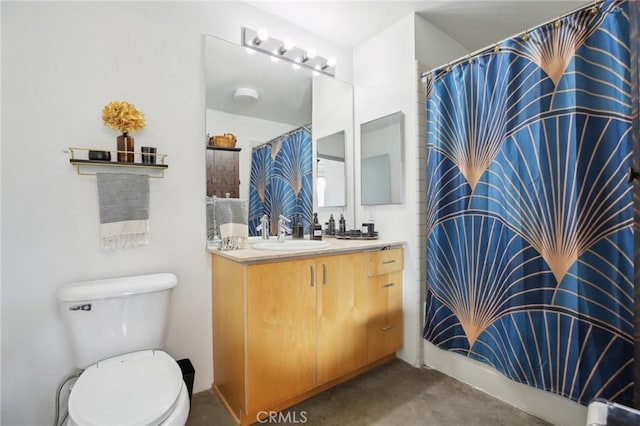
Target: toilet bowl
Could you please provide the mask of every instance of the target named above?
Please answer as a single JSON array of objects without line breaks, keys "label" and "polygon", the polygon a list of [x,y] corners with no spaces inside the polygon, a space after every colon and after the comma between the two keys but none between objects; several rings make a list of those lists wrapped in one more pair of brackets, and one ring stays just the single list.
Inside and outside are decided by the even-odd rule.
[{"label": "toilet bowl", "polygon": [[68,426],[97,425],[144,425],[148,426],[167,425],[185,425],[189,412],[189,401],[188,392],[178,365],[169,355],[162,351],[141,351],[109,358],[92,365],[83,372],[74,385],[69,398],[68,407],[69,415]]},{"label": "toilet bowl", "polygon": [[77,367],[85,369],[72,387],[69,397],[67,425],[98,425],[113,426],[139,425],[152,426],[185,425],[190,409],[189,395],[179,365],[171,356],[162,350],[166,328],[171,292],[178,279],[171,273],[156,274],[72,283],[62,286],[57,292],[62,315],[69,332]]}]

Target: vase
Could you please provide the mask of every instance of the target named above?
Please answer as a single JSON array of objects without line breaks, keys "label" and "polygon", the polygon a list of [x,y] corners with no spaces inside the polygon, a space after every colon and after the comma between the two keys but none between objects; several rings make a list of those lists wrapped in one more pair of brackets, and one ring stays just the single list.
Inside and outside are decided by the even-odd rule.
[{"label": "vase", "polygon": [[123,132],[123,134],[117,137],[117,151],[118,149],[117,158],[117,162],[135,162],[134,145],[134,137],[129,136],[127,132]]}]

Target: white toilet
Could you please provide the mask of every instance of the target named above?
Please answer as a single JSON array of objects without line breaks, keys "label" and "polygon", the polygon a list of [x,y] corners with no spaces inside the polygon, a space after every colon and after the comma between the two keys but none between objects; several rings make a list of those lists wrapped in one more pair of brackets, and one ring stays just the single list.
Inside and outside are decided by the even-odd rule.
[{"label": "white toilet", "polygon": [[57,293],[65,323],[69,330],[77,367],[85,369],[73,386],[68,401],[68,425],[164,425],[185,425],[190,407],[188,392],[180,368],[174,359],[159,349],[163,347],[171,292],[177,283],[176,275],[167,273],[72,283],[62,286]]}]

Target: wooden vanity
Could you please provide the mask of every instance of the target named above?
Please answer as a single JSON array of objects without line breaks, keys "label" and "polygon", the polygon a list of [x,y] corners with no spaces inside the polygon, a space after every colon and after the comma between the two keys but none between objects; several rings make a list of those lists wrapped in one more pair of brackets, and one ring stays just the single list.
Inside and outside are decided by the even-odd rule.
[{"label": "wooden vanity", "polygon": [[402,344],[402,275],[404,255],[401,242],[331,240],[331,247],[322,250],[293,252],[277,251],[261,251],[250,249],[223,252],[212,250],[212,273],[214,389],[238,423],[243,425],[255,423],[273,411],[280,411],[374,367],[390,361]]}]

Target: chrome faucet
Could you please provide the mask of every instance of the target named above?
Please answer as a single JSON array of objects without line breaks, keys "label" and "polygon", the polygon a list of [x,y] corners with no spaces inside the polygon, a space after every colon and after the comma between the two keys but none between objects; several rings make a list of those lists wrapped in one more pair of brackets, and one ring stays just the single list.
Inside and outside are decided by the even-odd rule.
[{"label": "chrome faucet", "polygon": [[280,243],[284,243],[285,241],[286,235],[287,233],[291,233],[292,231],[286,224],[290,222],[290,219],[289,219],[282,215],[279,216],[278,225],[278,237],[277,241]]},{"label": "chrome faucet", "polygon": [[267,215],[265,213],[260,220],[260,225],[256,226],[256,231],[260,232],[263,241],[264,240],[268,240],[270,231],[269,226],[269,219]]}]

